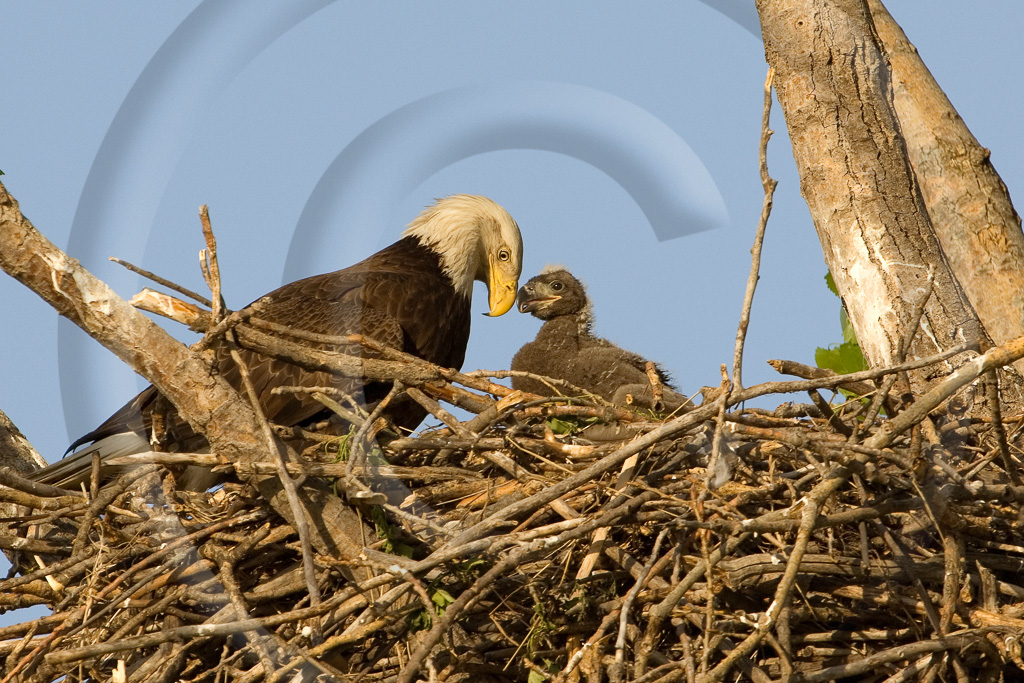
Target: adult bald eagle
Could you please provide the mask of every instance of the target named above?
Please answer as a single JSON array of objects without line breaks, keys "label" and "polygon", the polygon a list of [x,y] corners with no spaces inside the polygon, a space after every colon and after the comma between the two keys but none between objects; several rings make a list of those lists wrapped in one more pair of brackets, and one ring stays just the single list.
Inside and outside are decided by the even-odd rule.
[{"label": "adult bald eagle", "polygon": [[[335,336],[358,333],[441,366],[461,368],[470,332],[471,295],[475,279],[488,285],[490,316],[501,316],[514,305],[522,257],[522,240],[517,224],[504,208],[484,196],[454,195],[437,201],[411,222],[398,242],[347,268],[289,283],[248,305],[254,316],[297,330]],[[71,487],[88,480],[93,452],[108,457],[148,451],[154,412],[164,413],[164,442],[168,451],[196,451],[208,446],[205,439],[180,418],[152,385],[135,397],[96,429],[76,440],[69,450],[88,443],[84,449],[36,473],[36,480]],[[265,415],[274,423],[289,426],[306,424],[328,416],[322,404],[305,394],[272,392],[278,386],[335,386],[372,404],[382,398],[391,386],[315,372],[244,348],[241,353]],[[398,427],[413,430],[427,413],[412,401],[397,401],[387,414]],[[226,344],[216,345],[214,367],[236,390],[241,388],[240,374]],[[182,486],[199,490],[214,483],[199,470],[187,474]],[[342,351],[368,357],[373,353],[347,345]]]},{"label": "adult bald eagle", "polygon": [[[658,380],[664,386],[661,406],[652,405],[653,391],[646,369],[647,360],[592,333],[593,318],[592,305],[582,283],[564,268],[549,265],[538,275],[532,278],[518,291],[517,302],[520,313],[530,313],[544,322],[534,341],[525,344],[514,356],[510,369],[563,380],[619,405],[653,407],[671,412],[688,405],[688,398],[674,391],[667,374],[659,365],[654,364]],[[551,395],[550,387],[536,380],[523,377],[512,377],[513,388],[541,395]]]}]

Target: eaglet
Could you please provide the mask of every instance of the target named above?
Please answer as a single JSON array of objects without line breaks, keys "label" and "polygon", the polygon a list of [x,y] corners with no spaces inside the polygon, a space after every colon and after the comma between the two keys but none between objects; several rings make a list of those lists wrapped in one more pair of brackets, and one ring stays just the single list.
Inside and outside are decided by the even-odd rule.
[{"label": "eaglet", "polygon": [[[591,303],[581,282],[565,269],[549,266],[519,289],[516,305],[521,313],[531,313],[544,322],[535,339],[522,347],[513,358],[510,369],[562,380],[619,405],[649,408],[671,412],[689,406],[688,398],[674,391],[664,370],[654,363],[654,370],[663,392],[660,404],[654,404],[652,383],[647,371],[647,360],[592,333],[593,316]],[[524,377],[513,377],[512,383],[515,389],[542,395],[554,394],[551,387],[539,381]],[[572,391],[559,387],[562,393]]]}]

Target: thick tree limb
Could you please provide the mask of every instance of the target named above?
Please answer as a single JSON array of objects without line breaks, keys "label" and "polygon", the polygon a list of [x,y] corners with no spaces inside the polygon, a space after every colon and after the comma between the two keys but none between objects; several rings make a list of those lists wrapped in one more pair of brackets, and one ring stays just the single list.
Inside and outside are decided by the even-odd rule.
[{"label": "thick tree limb", "polygon": [[[911,346],[910,358],[922,358],[966,341],[986,346],[989,340],[947,263],[931,224],[906,151],[892,99],[889,68],[877,40],[865,0],[757,0],[768,62],[776,71],[775,85],[785,116],[801,181],[801,191],[809,207],[829,267],[845,303],[865,357],[874,368],[894,363],[905,341],[915,333],[912,320],[914,293],[925,286],[930,266],[935,266],[934,291],[925,308],[920,330]],[[910,372],[910,383],[915,392],[925,390],[929,380],[925,372]],[[963,359],[952,359],[947,367],[953,371]]]},{"label": "thick tree limb", "polygon": [[45,460],[33,447],[7,415],[0,410],[0,468],[10,467],[16,472],[24,474],[29,473],[47,464]]},{"label": "thick tree limb", "polygon": [[879,0],[867,0],[875,29],[887,54],[892,73],[893,101],[909,156],[934,229],[952,269],[985,328],[997,345],[1024,335],[1024,232],[1005,185],[991,163],[989,151],[979,144],[923,62],[916,49]]}]

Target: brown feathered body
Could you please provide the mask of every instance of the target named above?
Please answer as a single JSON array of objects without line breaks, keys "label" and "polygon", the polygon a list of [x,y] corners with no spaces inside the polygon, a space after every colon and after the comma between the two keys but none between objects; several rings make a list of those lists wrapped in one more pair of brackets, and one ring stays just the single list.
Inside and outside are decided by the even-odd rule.
[{"label": "brown feathered body", "polygon": [[[534,340],[524,345],[514,356],[510,369],[562,380],[591,393],[618,404],[674,410],[686,404],[686,397],[675,392],[665,371],[658,364],[654,364],[657,379],[664,387],[664,400],[661,406],[652,406],[652,386],[647,371],[648,360],[593,334],[592,306],[582,283],[564,268],[549,268],[529,280],[519,291],[517,302],[520,312],[527,312],[544,321]],[[554,395],[552,387],[538,380],[526,377],[512,377],[513,388],[541,395]],[[557,386],[558,394],[571,391]]]},{"label": "brown feathered body", "polygon": [[[504,209],[486,198],[456,194],[427,209],[411,224],[399,241],[349,268],[288,283],[248,305],[254,317],[302,332],[338,337],[356,333],[444,367],[460,368],[464,360],[470,331],[472,281],[485,280],[491,294],[491,315],[500,315],[513,305],[523,249],[517,225]],[[209,445],[175,410],[152,385],[132,399],[99,427],[75,441],[69,450],[84,444],[93,444],[35,474],[38,480],[68,486],[86,480],[93,451],[103,458],[148,451],[150,439],[158,439],[161,451],[200,451]],[[273,424],[298,427],[330,417],[332,413],[306,392],[273,392],[277,387],[336,387],[369,409],[390,390],[391,384],[337,376],[323,371],[314,372],[252,350],[239,349],[264,414]],[[389,403],[385,414],[400,429],[413,430],[427,414],[423,408],[405,397]],[[244,394],[240,372],[225,341],[216,344],[211,369]],[[367,358],[378,356],[359,344],[321,347]],[[187,488],[202,489],[214,482],[195,473]],[[161,417],[154,428],[154,414]]]},{"label": "brown feathered body", "polygon": [[[444,367],[462,367],[470,330],[470,297],[458,292],[443,272],[437,254],[413,237],[407,237],[345,270],[313,276],[284,285],[247,306],[253,316],[304,332],[334,336],[356,333]],[[248,371],[262,410],[272,423],[293,427],[329,417],[329,410],[307,393],[290,392],[272,393],[275,387],[336,387],[364,405],[373,404],[387,394],[388,385],[336,376],[324,371],[309,371],[280,359],[242,348],[238,351]],[[166,414],[162,438],[172,450],[193,451],[205,447],[205,441],[161,399],[159,393],[152,385],[126,404],[95,430],[79,438],[71,448],[129,430],[145,438],[151,434],[153,411],[158,410]],[[242,379],[226,342],[215,345],[213,369],[237,390],[242,391]],[[413,430],[427,413],[412,401],[401,401],[387,414],[397,427]],[[332,346],[313,345],[356,356],[380,357],[361,345]]]}]

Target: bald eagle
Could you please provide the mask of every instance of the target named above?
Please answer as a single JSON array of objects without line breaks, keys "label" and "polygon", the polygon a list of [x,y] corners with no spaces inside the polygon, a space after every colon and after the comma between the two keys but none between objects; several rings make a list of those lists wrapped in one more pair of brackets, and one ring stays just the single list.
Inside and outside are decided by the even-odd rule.
[{"label": "bald eagle", "polygon": [[[652,386],[646,370],[647,359],[592,334],[593,316],[591,302],[582,283],[562,267],[548,266],[538,275],[532,278],[519,290],[517,298],[518,310],[545,321],[534,340],[524,345],[514,356],[510,369],[563,380],[619,405],[628,405],[674,411],[689,404],[688,398],[674,391],[667,373],[655,363],[656,376],[664,387],[662,405],[652,405]],[[512,377],[513,388],[541,395],[551,395],[550,387],[536,380],[523,377]]]},{"label": "bald eagle", "polygon": [[[488,285],[490,316],[501,316],[514,305],[522,257],[522,241],[518,225],[504,208],[484,196],[454,195],[438,200],[410,223],[399,241],[348,268],[295,281],[267,294],[246,307],[257,317],[297,330],[335,336],[357,333],[444,367],[461,368],[469,336],[473,281],[481,281]],[[36,480],[69,487],[88,480],[93,452],[104,458],[148,451],[154,412],[162,412],[165,450],[197,451],[208,445],[151,385],[91,432],[74,441],[68,451],[87,443],[91,445],[36,473]],[[314,372],[255,351],[240,349],[263,412],[271,422],[287,426],[303,425],[328,417],[323,405],[304,393],[273,393],[275,386],[334,386],[371,404],[382,399],[391,385],[337,377],[325,372]],[[411,431],[425,418],[426,411],[413,401],[397,401],[386,413],[397,427]],[[241,389],[241,376],[226,344],[215,345],[214,369],[237,389]],[[201,490],[215,482],[196,467],[180,482],[185,489]],[[370,357],[368,350],[346,346],[343,352]]]}]

